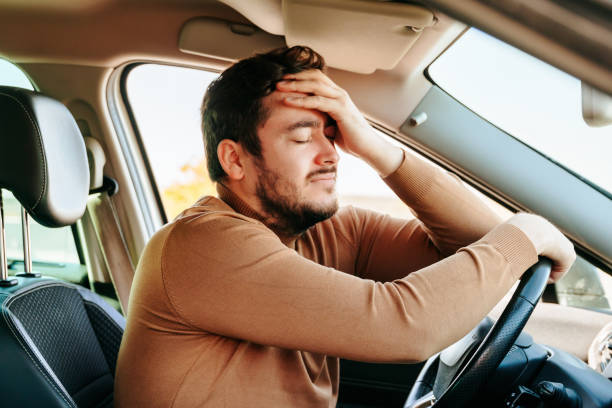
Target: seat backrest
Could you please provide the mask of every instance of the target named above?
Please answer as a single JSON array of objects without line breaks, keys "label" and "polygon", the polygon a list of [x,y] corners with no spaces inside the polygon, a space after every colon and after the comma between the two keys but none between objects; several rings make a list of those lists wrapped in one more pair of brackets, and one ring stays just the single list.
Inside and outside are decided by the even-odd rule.
[{"label": "seat backrest", "polygon": [[[20,277],[0,282],[0,406],[31,407],[99,407],[112,406],[115,364],[125,323],[124,318],[97,295],[85,288],[48,278],[32,277]],[[0,188],[10,190],[31,216],[41,224],[52,227],[71,225],[83,215],[88,194],[89,174],[84,143],[74,119],[65,106],[59,102],[36,92],[10,87],[0,87]]]},{"label": "seat backrest", "polygon": [[0,322],[0,360],[2,364],[0,371],[0,405],[20,407],[101,407],[112,406],[114,374],[117,356],[125,324],[123,317],[98,296],[85,288],[55,280],[42,278],[20,278],[19,285],[8,288],[0,288],[0,308],[2,315]]}]

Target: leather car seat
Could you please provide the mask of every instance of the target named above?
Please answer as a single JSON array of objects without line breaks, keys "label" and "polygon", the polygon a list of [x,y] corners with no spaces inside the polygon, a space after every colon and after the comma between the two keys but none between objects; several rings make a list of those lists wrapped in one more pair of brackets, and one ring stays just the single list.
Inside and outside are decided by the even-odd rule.
[{"label": "leather car seat", "polygon": [[[114,374],[118,350],[125,325],[125,319],[97,295],[83,287],[44,277],[13,277],[0,283],[0,407],[112,407]],[[69,226],[83,215],[88,194],[89,173],[84,142],[74,119],[64,104],[39,93],[12,87],[0,87],[0,188],[9,189],[34,220],[49,227]]]}]

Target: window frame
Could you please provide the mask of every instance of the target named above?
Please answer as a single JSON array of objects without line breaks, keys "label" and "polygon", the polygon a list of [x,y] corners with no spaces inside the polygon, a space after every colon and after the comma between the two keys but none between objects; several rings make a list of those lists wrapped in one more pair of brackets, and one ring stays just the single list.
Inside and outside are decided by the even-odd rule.
[{"label": "window frame", "polygon": [[[146,176],[150,184],[156,206],[161,217],[162,224],[168,224],[168,218],[162,202],[161,195],[156,179],[154,175],[151,163],[145,148],[141,133],[139,129],[127,91],[127,83],[129,74],[136,68],[149,63],[145,62],[139,62],[128,65],[122,70],[119,81],[119,88],[121,97],[126,110],[127,118],[131,126],[139,153],[142,159]],[[171,64],[162,64],[166,66]]]}]

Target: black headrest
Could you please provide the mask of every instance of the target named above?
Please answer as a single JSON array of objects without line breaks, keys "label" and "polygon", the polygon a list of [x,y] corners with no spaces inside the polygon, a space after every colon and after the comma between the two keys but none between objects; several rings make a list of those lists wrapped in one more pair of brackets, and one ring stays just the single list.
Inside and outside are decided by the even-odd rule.
[{"label": "black headrest", "polygon": [[72,224],[83,215],[88,194],[89,180],[89,172],[84,142],[74,118],[63,104],[39,93],[19,88],[0,86],[0,187],[12,191],[14,196],[38,223],[51,227],[57,227]]}]

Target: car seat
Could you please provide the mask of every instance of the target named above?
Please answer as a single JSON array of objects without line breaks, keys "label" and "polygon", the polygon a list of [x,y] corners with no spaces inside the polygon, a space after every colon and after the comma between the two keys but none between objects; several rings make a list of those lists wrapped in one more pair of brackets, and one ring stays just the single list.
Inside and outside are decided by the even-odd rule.
[{"label": "car seat", "polygon": [[[0,224],[0,313],[0,406],[13,407],[111,407],[113,403],[113,387],[116,359],[125,325],[124,318],[97,295],[83,287],[30,273],[8,278],[4,242],[4,220]],[[88,194],[89,174],[85,145],[74,118],[63,104],[39,93],[12,87],[0,87],[0,188],[10,190],[30,216],[44,226],[57,227],[73,224],[83,215]]]}]

